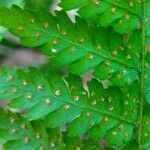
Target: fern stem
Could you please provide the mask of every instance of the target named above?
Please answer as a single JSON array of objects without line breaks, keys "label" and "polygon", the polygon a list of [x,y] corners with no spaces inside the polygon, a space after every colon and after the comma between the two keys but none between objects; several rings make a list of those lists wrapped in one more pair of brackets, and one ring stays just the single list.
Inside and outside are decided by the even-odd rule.
[{"label": "fern stem", "polygon": [[141,69],[141,94],[140,98],[141,96],[140,102],[140,106],[139,119],[139,123],[138,134],[138,138],[139,150],[140,150],[142,145],[141,142],[142,126],[143,111],[144,95],[144,73],[145,67],[144,69],[145,63],[145,36],[146,38],[145,33],[145,18],[146,20],[145,11],[145,0],[143,2],[143,21],[142,36],[142,43],[143,47],[142,54]]}]

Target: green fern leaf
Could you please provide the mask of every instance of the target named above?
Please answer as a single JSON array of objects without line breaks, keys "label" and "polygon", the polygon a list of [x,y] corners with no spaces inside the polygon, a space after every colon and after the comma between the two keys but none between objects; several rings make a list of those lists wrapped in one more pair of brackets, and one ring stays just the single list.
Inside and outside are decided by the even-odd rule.
[{"label": "green fern leaf", "polygon": [[[112,72],[112,78],[114,81],[119,79],[123,71],[123,75],[122,77],[125,83],[129,84],[135,81],[138,77],[138,73],[140,66],[140,52],[142,47],[141,42],[141,31],[136,31],[132,34],[123,37],[111,31],[111,29],[106,29],[89,27],[85,22],[79,19],[78,24],[74,25],[71,22],[66,16],[65,14],[57,14],[57,17],[53,17],[48,13],[43,10],[42,13],[23,10],[17,7],[12,7],[11,9],[1,8],[0,15],[1,20],[1,24],[7,27],[10,31],[21,39],[21,44],[26,46],[33,47],[38,47],[52,58],[52,62],[61,68],[67,65],[70,72],[78,75],[82,74],[93,68],[96,68],[94,75],[99,78],[103,80],[109,78]],[[103,77],[99,71],[99,70],[104,72]],[[11,20],[17,15],[17,20]],[[107,32],[109,32],[109,36],[108,36]],[[14,22],[12,26],[12,21]],[[134,55],[137,57],[132,57]]]},{"label": "green fern leaf", "polygon": [[99,144],[98,143],[98,142],[88,139],[84,138],[79,139],[81,138],[72,137],[72,138],[67,136],[66,134],[63,134],[64,143],[66,144],[66,150],[71,150],[78,149],[76,150],[81,149],[86,150],[88,148],[90,150],[99,150],[100,148]]},{"label": "green fern leaf", "polygon": [[[6,150],[24,150],[26,149],[31,150],[35,149],[44,150],[42,149],[48,150],[52,149],[61,150],[67,150],[78,149],[80,148],[85,149],[87,148],[91,150],[98,150],[99,148],[98,143],[91,140],[84,140],[85,143],[82,143],[80,138],[69,138],[64,134],[61,133],[59,128],[53,129],[46,129],[45,126],[42,121],[38,121],[30,122],[26,119],[21,117],[20,115],[8,112],[3,111],[5,110],[0,109],[0,116],[1,114],[0,123],[0,144],[3,144],[3,148]],[[93,147],[92,143],[93,144],[95,145]]]},{"label": "green fern leaf", "polygon": [[[44,28],[47,27],[47,20],[49,21],[53,19],[48,13],[46,13],[42,12],[42,17],[41,16],[39,20],[38,15],[39,17],[40,13],[39,11],[37,14],[32,13],[29,11],[28,10],[24,11],[20,8],[16,6],[12,6],[12,8],[11,9],[5,8],[0,8],[1,10],[1,24],[9,29],[13,33],[17,36],[21,38],[21,42],[23,45],[32,47],[35,46],[39,46],[45,43],[50,40],[51,39],[49,39],[52,33]],[[52,23],[51,26],[54,30],[55,32],[56,24],[55,25]],[[41,40],[38,40],[40,36],[41,35],[42,35],[40,39]],[[37,19],[35,22],[35,15]],[[50,16],[50,19],[47,19],[47,17],[49,18]],[[17,16],[17,19],[14,18]],[[44,15],[45,17],[44,19],[43,17]],[[9,18],[6,17],[10,16],[9,17]],[[51,21],[53,22],[55,21]]]},{"label": "green fern leaf", "polygon": [[[23,117],[31,121],[41,119],[48,128],[55,128],[65,124],[67,128],[67,134],[72,137],[76,136],[80,137],[85,134],[97,141],[101,139],[106,141],[107,147],[111,147],[133,149],[149,149],[150,145],[149,130],[149,110],[150,96],[150,63],[149,59],[150,27],[150,16],[149,14],[150,2],[146,0],[141,5],[141,1],[129,3],[121,1],[117,2],[105,0],[99,4],[99,1],[92,1],[91,7],[88,1],[62,1],[62,7],[67,10],[80,7],[79,12],[82,17],[87,19],[88,23],[78,17],[75,25],[70,21],[65,13],[61,12],[53,16],[44,10],[23,10],[18,7],[14,6],[10,9],[6,8],[0,8],[0,24],[4,26],[21,40],[21,44],[28,47],[38,47],[45,53],[49,55],[52,62],[53,67],[43,73],[39,70],[35,68],[24,69],[12,68],[6,66],[0,69],[0,97],[9,101],[9,107],[24,110]],[[74,75],[62,76],[58,71],[67,69],[72,73],[78,75],[83,74],[92,69],[94,78],[86,84],[87,89],[83,88],[83,84],[81,78]],[[89,20],[102,21],[99,25],[104,27],[99,27],[92,24]],[[142,30],[136,30],[137,25],[143,23]],[[116,31],[120,33],[130,33],[123,35],[114,32],[111,27]],[[3,144],[6,140],[0,136],[0,140]],[[141,8],[143,6],[143,16],[141,17]],[[128,22],[122,20],[122,17],[128,20]],[[133,142],[138,143],[134,145],[130,146]],[[86,12],[92,10],[90,15]],[[104,83],[108,80],[108,85]],[[128,4],[128,8],[124,7]],[[87,144],[92,142],[88,141]]]},{"label": "green fern leaf", "polygon": [[[90,97],[87,96],[87,93],[84,89],[80,78],[75,76],[70,76],[64,79],[57,73],[50,70],[45,74],[49,74],[49,77],[45,76],[38,70],[34,68],[30,68],[29,70],[24,70],[13,68],[8,67],[4,66],[0,71],[0,97],[11,100],[8,106],[19,109],[24,109],[25,111],[24,117],[30,120],[36,120],[42,118],[46,122],[48,127],[56,128],[64,124],[69,123],[68,130],[68,135],[73,136],[80,136],[85,133],[89,133],[90,137],[95,139],[103,138],[107,140],[110,146],[119,146],[124,145],[132,139],[133,133],[133,129],[136,128],[139,106],[138,107],[139,90],[135,87],[138,87],[136,83],[128,89],[124,89],[120,90],[119,88],[113,86],[107,89],[104,89],[101,83],[100,83],[95,79],[89,82],[88,86],[89,90]],[[94,132],[98,130],[102,132]],[[117,136],[121,136],[119,140]],[[113,137],[113,141],[112,138],[109,137]]]},{"label": "green fern leaf", "polygon": [[[12,0],[14,1],[10,0],[5,1],[7,0],[1,0],[0,3],[0,7],[5,7],[3,6],[7,7],[11,7],[13,5],[18,5],[18,6],[23,8],[24,6],[24,0]],[[0,27],[0,43],[4,35],[7,30],[7,29],[1,26]]]},{"label": "green fern leaf", "polygon": [[73,9],[79,10],[78,11],[79,15],[89,21],[90,20],[96,22],[98,26],[99,25],[105,27],[111,26],[115,29],[114,30],[120,33],[128,33],[132,31],[137,28],[139,28],[141,21],[142,1],[126,1],[106,0],[86,0],[82,1],[78,0],[71,0],[73,1],[67,0],[62,0],[60,4],[60,5],[64,10],[69,11]]},{"label": "green fern leaf", "polygon": [[0,43],[2,39],[4,35],[4,34],[7,30],[7,29],[1,26],[0,27]]},{"label": "green fern leaf", "polygon": [[[53,129],[53,131],[49,130],[47,133],[45,128],[43,123],[42,125],[40,121],[32,122],[32,123],[16,114],[6,112],[1,109],[0,110],[0,116],[1,114],[0,121],[0,138],[3,139],[3,148],[7,150],[22,150],[29,149],[27,150],[38,149],[52,149],[54,146],[56,149],[60,149],[64,147],[64,146],[63,142],[59,140],[61,137],[60,131],[58,130]],[[54,144],[57,143],[57,145]]]}]

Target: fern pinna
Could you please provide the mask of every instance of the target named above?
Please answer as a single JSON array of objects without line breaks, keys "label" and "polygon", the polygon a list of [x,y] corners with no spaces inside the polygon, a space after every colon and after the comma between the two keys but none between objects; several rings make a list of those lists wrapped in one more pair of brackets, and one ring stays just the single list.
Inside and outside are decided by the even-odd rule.
[{"label": "fern pinna", "polygon": [[[98,149],[117,149],[150,150],[150,144],[150,52],[150,26],[150,0],[135,0],[131,1],[125,0],[86,0],[82,1],[76,0],[62,0],[58,4],[62,9],[54,15],[44,9],[40,8],[33,10],[26,8],[21,8],[15,5],[9,8],[5,7],[0,7],[0,24],[20,39],[20,45],[27,47],[38,48],[40,51],[49,56],[50,62],[43,67],[35,68],[36,67],[23,68],[13,67],[4,65],[0,70],[0,98],[7,101],[7,111],[1,110],[0,125],[0,141],[3,145],[4,149],[16,150],[29,149],[68,149],[72,150],[87,149],[97,150]],[[78,15],[75,18],[75,24],[70,20],[67,14],[74,9]],[[91,79],[85,81],[83,75],[91,71]],[[20,113],[15,113],[12,108]],[[23,128],[21,125],[25,122]]]}]

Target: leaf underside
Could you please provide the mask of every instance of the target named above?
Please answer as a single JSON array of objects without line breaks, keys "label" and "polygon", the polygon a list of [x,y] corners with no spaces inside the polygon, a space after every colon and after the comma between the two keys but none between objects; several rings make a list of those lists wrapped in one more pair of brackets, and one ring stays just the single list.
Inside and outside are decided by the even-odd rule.
[{"label": "leaf underside", "polygon": [[[5,65],[0,71],[1,78],[0,83],[0,97],[11,100],[9,103],[10,108],[25,109],[24,117],[30,120],[35,120],[43,118],[43,121],[47,122],[48,127],[54,128],[64,124],[69,123],[68,130],[68,134],[71,136],[82,136],[85,132],[89,134],[91,138],[98,139],[103,138],[107,140],[110,145],[118,145],[118,146],[126,144],[132,137],[133,131],[137,123],[138,107],[138,89],[135,91],[137,82],[127,91],[121,90],[114,86],[104,89],[101,83],[98,82],[98,80],[94,79],[88,83],[88,87],[90,96],[87,96],[87,91],[84,90],[81,79],[73,75],[63,79],[60,75],[54,72],[46,72],[50,75],[48,77],[44,76],[40,71],[35,68],[30,68],[29,70],[25,70],[7,67]],[[99,129],[102,132],[94,132]],[[128,92],[128,95],[125,95],[125,92]],[[120,134],[121,138],[117,139]],[[131,92],[133,88],[135,92]],[[114,137],[112,141],[110,137]],[[122,107],[123,103],[125,105]]]},{"label": "leaf underside", "polygon": [[[82,148],[99,149],[95,142],[103,141],[107,147],[116,148],[139,149],[149,150],[150,146],[150,114],[149,110],[150,98],[150,19],[150,2],[146,0],[143,2],[139,0],[130,1],[102,0],[104,1],[94,0],[85,0],[81,1],[77,0],[62,0],[59,4],[64,10],[60,12],[57,12],[55,17],[45,10],[36,10],[22,9],[16,6],[9,8],[0,8],[0,24],[8,29],[11,33],[20,38],[20,44],[27,47],[35,47],[40,49],[44,53],[48,55],[51,61],[48,67],[43,71],[34,67],[23,69],[14,67],[4,66],[0,69],[0,98],[8,101],[8,107],[18,109],[24,112],[20,115],[14,115],[19,117],[19,123],[25,120],[30,127],[27,131],[22,131],[21,128],[8,121],[3,123],[2,119],[6,120],[10,117],[1,110],[2,117],[0,120],[0,141],[8,149],[19,149],[23,142],[26,135],[30,137],[29,143],[23,147],[30,149],[34,145],[36,149],[43,145],[47,149],[53,149],[54,143],[58,143],[58,149],[73,149],[73,144],[76,149]],[[47,140],[50,140],[47,131],[50,128],[55,128],[66,125],[67,135],[64,136],[59,132],[64,141],[55,141],[50,144]],[[42,126],[41,131],[44,136],[40,138],[40,142],[34,140],[36,133],[36,123],[43,122],[44,129]],[[80,16],[76,18],[76,23],[72,23],[69,19],[66,12],[73,9],[77,10]],[[80,76],[92,70],[92,80],[84,83]],[[85,142],[81,147],[82,143],[80,139],[84,134],[93,140]],[[12,136],[8,132],[15,128],[19,131]],[[67,70],[68,75],[63,75],[59,72]],[[95,144],[95,147],[90,147]]]},{"label": "leaf underside", "polygon": [[[4,111],[0,109],[0,116],[1,114],[0,123],[0,136],[1,140],[0,143],[3,144],[3,148],[7,150],[24,150],[29,149],[27,150],[39,149],[52,150],[50,149],[62,150],[62,149],[66,150],[70,150],[73,148],[82,148],[84,149],[87,145],[90,149],[94,148],[98,150],[98,145],[91,140],[84,140],[89,144],[83,144],[79,138],[69,138],[64,134],[62,134],[58,128],[46,130],[44,124],[40,121],[29,122],[29,121],[21,117],[17,114],[9,113]],[[93,143],[96,146],[92,146]]]},{"label": "leaf underside", "polygon": [[[27,10],[22,10],[17,7],[12,7],[11,9],[1,8],[0,14],[1,18],[0,23],[7,27],[14,34],[20,38],[22,45],[32,47],[38,47],[45,53],[50,56],[52,63],[57,65],[56,67],[60,68],[65,67],[72,73],[79,75],[86,73],[89,70],[94,68],[95,70],[94,75],[101,80],[105,80],[107,79],[111,80],[114,85],[118,84],[122,84],[129,85],[139,78],[141,55],[142,44],[141,43],[141,31],[136,31],[132,34],[124,35],[122,36],[115,33],[109,28],[105,29],[98,27],[94,28],[82,20],[78,19],[79,21],[76,25],[72,24],[65,14],[59,13],[56,18],[44,11],[31,12]],[[120,80],[121,77],[123,84],[115,81]],[[12,19],[17,16],[17,19]],[[108,36],[108,32],[111,34]]]},{"label": "leaf underside", "polygon": [[137,0],[131,1],[126,1],[106,0],[82,0],[84,1],[76,0],[61,0],[60,4],[59,4],[64,10],[69,11],[73,9],[78,10],[79,15],[83,18],[91,21],[95,23],[100,26],[106,27],[111,26],[117,32],[121,33],[121,34],[125,33],[129,33],[138,28],[140,28],[141,21],[142,3],[141,1],[135,1]]}]

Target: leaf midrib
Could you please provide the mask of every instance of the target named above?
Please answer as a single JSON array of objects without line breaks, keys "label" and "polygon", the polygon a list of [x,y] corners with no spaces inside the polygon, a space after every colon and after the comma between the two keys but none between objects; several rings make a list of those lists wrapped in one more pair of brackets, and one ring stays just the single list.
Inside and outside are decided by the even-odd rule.
[{"label": "leaf midrib", "polygon": [[[80,47],[81,48],[85,50],[86,51],[88,52],[86,53],[92,53],[106,60],[108,60],[119,64],[124,67],[129,69],[133,69],[139,72],[139,69],[131,66],[129,66],[124,63],[121,62],[123,61],[118,61],[115,59],[111,59],[114,57],[110,58],[109,56],[107,57],[103,55],[101,55],[97,52],[95,51],[97,50],[93,51],[92,49],[88,48],[88,49],[82,46],[82,45],[71,41],[66,38],[63,37],[65,36],[60,36],[59,34],[54,32],[53,36],[51,33],[51,37],[57,38],[62,40],[63,39],[64,40],[65,38],[65,41],[69,42],[71,45]],[[105,49],[104,51],[106,51]]]}]

